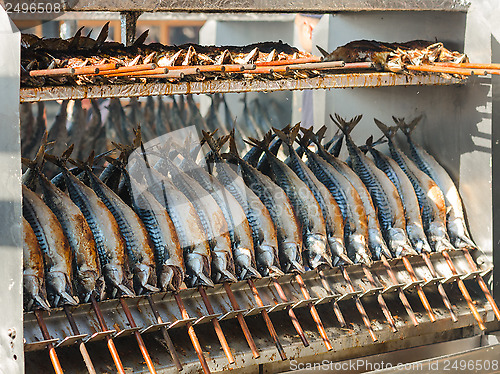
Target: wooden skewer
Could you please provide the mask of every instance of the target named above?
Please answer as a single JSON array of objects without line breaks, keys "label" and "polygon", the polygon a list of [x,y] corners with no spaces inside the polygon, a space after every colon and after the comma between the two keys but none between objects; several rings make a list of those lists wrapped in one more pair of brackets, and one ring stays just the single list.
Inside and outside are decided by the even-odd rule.
[{"label": "wooden skewer", "polygon": [[[49,343],[47,346],[49,352],[49,356],[56,374],[63,374],[63,371],[53,344]],[[47,329],[47,327],[43,318],[41,310],[35,310],[34,313],[41,331],[44,339],[47,340],[52,339]]]},{"label": "wooden skewer", "polygon": [[[79,349],[85,364],[89,373],[90,374],[97,374],[94,367],[89,354],[86,348],[86,346],[82,339],[79,343]],[[78,335],[80,334],[78,327],[70,310],[69,306],[65,305],[64,310],[73,333],[73,334]]]},{"label": "wooden skewer", "polygon": [[[471,297],[463,281],[458,277],[457,283],[461,292],[463,296],[467,302],[468,306],[477,322],[480,329],[485,331],[486,327],[476,307],[473,302]],[[440,252],[445,259],[453,275],[457,275],[458,274],[454,265],[446,249]]]},{"label": "wooden skewer", "polygon": [[[247,325],[241,313],[237,313],[237,319],[243,332],[249,346],[252,352],[254,358],[259,358],[260,356],[259,352],[251,335]],[[239,310],[239,306],[231,289],[229,283],[225,282],[223,284],[226,292],[228,296],[233,309],[235,310]]]},{"label": "wooden skewer", "polygon": [[293,59],[288,59],[272,61],[264,62],[256,62],[255,65],[258,66],[278,66],[283,65],[298,64],[316,62],[321,62],[321,58],[317,56],[310,56],[312,57],[308,57]]},{"label": "wooden skewer", "polygon": [[436,62],[433,64],[437,66],[448,67],[466,68],[477,69],[488,69],[499,70],[500,68],[500,64],[489,64],[467,63],[456,63],[440,62]]},{"label": "wooden skewer", "polygon": [[[423,290],[421,286],[422,285],[416,285],[416,289],[420,299],[430,318],[431,322],[435,322],[437,319]],[[403,256],[404,257],[401,257],[404,265],[406,269],[409,274],[412,281],[414,282],[418,281],[413,268],[410,262],[407,257]]]},{"label": "wooden skewer", "polygon": [[[342,328],[346,328],[347,324],[344,318],[337,301],[335,301],[331,304],[333,305],[334,312]],[[318,272],[322,285],[330,294],[334,294],[334,293],[326,279],[326,277],[323,270],[318,270]]]},{"label": "wooden skewer", "polygon": [[[398,292],[401,301],[414,325],[414,326],[418,326],[419,323],[409,302],[401,287]],[[390,265],[385,256],[381,256],[381,259],[383,264],[386,269],[386,271],[393,284],[398,284],[398,281]]]},{"label": "wooden skewer", "polygon": [[[184,78],[186,74],[184,72],[180,71],[169,71],[168,73],[164,74],[145,75],[141,75],[131,76],[134,78],[163,78],[180,79]],[[191,71],[192,75],[197,74],[195,71]]]},{"label": "wooden skewer", "polygon": [[[274,342],[282,360],[286,360],[287,358],[284,350],[279,339],[279,337],[275,330],[274,326],[266,310],[265,309],[260,312],[265,322],[269,332]],[[260,307],[264,307],[264,304],[252,279],[248,279],[247,282],[252,292],[258,306]]]},{"label": "wooden skewer", "polygon": [[[142,337],[138,331],[135,331],[134,334],[138,343],[139,348],[148,368],[149,372],[152,374],[156,374],[156,371],[148,351],[142,338]],[[130,325],[133,328],[137,327],[134,320],[129,308],[126,302],[123,298],[120,298],[120,303]]]},{"label": "wooden skewer", "polygon": [[[288,313],[293,325],[299,336],[302,342],[305,347],[309,346],[307,339],[303,330],[293,310],[291,307],[287,307],[287,309]],[[272,278],[273,284],[282,302],[288,302],[288,300],[284,291],[276,278]]]},{"label": "wooden skewer", "polygon": [[[125,374],[125,369],[124,371],[123,365],[117,351],[112,338],[108,335],[104,338],[106,339],[108,348],[117,369],[118,373]],[[107,331],[108,329],[105,321],[101,311],[95,297],[91,294],[90,300],[97,317],[100,326],[102,331]]]},{"label": "wooden skewer", "polygon": [[[453,311],[451,303],[444,289],[443,285],[439,282],[438,283],[437,288],[443,300],[443,302],[447,309],[448,309],[453,322],[457,322],[459,320],[458,319]],[[437,274],[428,253],[422,253],[421,255],[430,271],[432,276],[437,279]]]},{"label": "wooden skewer", "polygon": [[[215,331],[220,342],[227,359],[230,364],[233,364],[235,361],[229,346],[226,338],[223,332],[219,322],[215,317],[212,321]],[[204,288],[201,285],[198,289],[206,308],[209,314],[215,314],[214,310]]]},{"label": "wooden skewer", "polygon": [[119,67],[119,64],[115,62],[111,62],[113,63],[108,63],[104,64],[92,65],[99,69],[99,71],[115,70],[116,69]]},{"label": "wooden skewer", "polygon": [[148,76],[146,75],[165,74],[169,72],[168,68],[154,68],[156,69],[144,70],[128,72],[110,73],[105,76],[110,77],[131,76],[137,76],[141,75]]},{"label": "wooden skewer", "polygon": [[[383,297],[383,295],[379,292],[378,291],[377,300],[382,310],[385,317],[391,328],[394,333],[398,331],[393,317]],[[365,274],[365,275],[372,286],[373,287],[377,287],[377,285],[370,270],[365,266],[367,265],[363,265],[363,270]]]},{"label": "wooden skewer", "polygon": [[149,64],[144,64],[129,66],[125,66],[119,67],[113,70],[107,70],[101,71],[96,75],[106,75],[118,73],[131,72],[143,71],[155,69],[158,67],[155,63],[151,63]]},{"label": "wooden skewer", "polygon": [[74,75],[82,75],[95,74],[99,73],[100,69],[98,67],[94,66],[85,66],[81,67],[75,67],[74,70]]},{"label": "wooden skewer", "polygon": [[[486,297],[495,314],[496,318],[500,321],[500,311],[487,286],[482,276],[478,274],[476,277],[478,283]],[[478,268],[475,262],[467,248],[462,248],[463,251],[467,260],[472,271],[477,271]]]},{"label": "wooden skewer", "polygon": [[471,69],[457,68],[453,68],[440,66],[428,65],[421,65],[417,66],[411,65],[405,65],[405,68],[412,71],[431,72],[445,73],[449,74],[468,75],[466,76],[473,75],[484,75],[484,71],[475,70]]},{"label": "wooden skewer", "polygon": [[[161,327],[161,330],[168,349],[174,363],[178,371],[182,371],[183,369],[182,363],[181,363],[171,339],[166,328],[167,327]],[[151,295],[147,295],[147,298],[155,318],[158,323],[164,323],[155,305]]]},{"label": "wooden skewer", "polygon": [[344,64],[343,69],[371,69],[375,67],[374,63],[372,62],[356,62],[354,63],[345,63],[345,66]]},{"label": "wooden skewer", "polygon": [[39,76],[44,77],[59,76],[72,75],[76,72],[74,68],[58,68],[56,69],[51,69],[31,70],[28,74],[32,77],[37,77]]},{"label": "wooden skewer", "polygon": [[[206,360],[201,346],[198,339],[192,323],[186,323],[188,334],[194,347],[203,370],[204,374],[209,374],[211,373]],[[183,319],[187,319],[190,318],[188,313],[185,307],[183,302],[178,293],[173,294]]]},{"label": "wooden skewer", "polygon": [[[367,328],[371,337],[374,342],[378,341],[378,339],[375,334],[371,325],[370,321],[362,303],[357,294],[354,298],[356,305],[357,308],[361,315],[365,325]],[[351,292],[355,292],[355,290],[351,280],[344,266],[340,267],[344,278]]]},{"label": "wooden skewer", "polygon": [[[332,350],[333,348],[329,339],[327,335],[319,315],[314,305],[311,302],[310,307],[310,312],[312,317],[316,324],[316,325],[324,344],[328,351]],[[295,278],[300,287],[302,294],[305,299],[310,299],[310,295],[306,287],[302,277],[300,274],[296,274]]]}]

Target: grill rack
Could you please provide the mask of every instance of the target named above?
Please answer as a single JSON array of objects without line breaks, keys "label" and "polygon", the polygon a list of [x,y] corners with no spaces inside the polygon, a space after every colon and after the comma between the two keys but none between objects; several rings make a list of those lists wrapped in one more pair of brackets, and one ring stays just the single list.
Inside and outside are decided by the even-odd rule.
[{"label": "grill rack", "polygon": [[[257,347],[265,347],[258,358],[253,358],[256,365],[271,361],[280,361],[280,357],[263,325],[259,314],[264,310],[272,317],[288,358],[299,359],[328,351],[307,311],[312,306],[316,306],[322,319],[327,321],[326,328],[332,340],[331,320],[336,318],[330,303],[338,304],[351,321],[356,319],[352,301],[359,299],[365,306],[371,317],[370,323],[378,339],[377,343],[371,341],[367,329],[360,321],[340,330],[349,339],[351,346],[338,345],[339,336],[334,336],[334,353],[351,349],[363,342],[367,344],[386,343],[392,335],[394,339],[414,328],[412,321],[401,306],[397,294],[401,288],[414,309],[419,325],[416,332],[422,334],[435,324],[431,322],[415,292],[415,288],[420,286],[426,291],[438,321],[451,320],[448,310],[443,307],[435,290],[437,283],[445,286],[459,321],[454,324],[443,326],[443,330],[473,324],[472,315],[454,285],[461,280],[467,281],[469,290],[475,277],[488,275],[492,268],[484,264],[474,271],[466,257],[466,251],[456,251],[448,252],[458,273],[454,275],[443,254],[435,253],[429,256],[438,276],[433,277],[422,256],[408,256],[418,281],[412,280],[401,259],[388,260],[398,282],[392,282],[382,262],[378,260],[371,268],[375,284],[368,282],[361,266],[355,265],[345,268],[354,287],[352,292],[339,267],[323,271],[325,281],[331,290],[326,289],[315,270],[301,275],[311,298],[306,300],[293,274],[288,274],[277,278],[289,302],[282,302],[273,285],[273,280],[268,277],[254,281],[264,306],[258,307],[248,283],[243,281],[230,285],[240,309],[235,311],[222,285],[206,290],[215,312],[209,313],[197,289],[182,289],[178,295],[183,301],[189,318],[183,318],[172,293],[159,293],[152,295],[156,309],[164,322],[158,323],[145,296],[99,302],[99,306],[109,330],[102,331],[91,304],[83,304],[70,308],[80,334],[73,334],[64,310],[60,307],[43,316],[51,339],[44,339],[33,312],[24,313],[24,331],[26,360],[29,364],[29,354],[40,354],[53,344],[57,350],[74,347],[83,341],[90,347],[108,336],[119,342],[131,342],[129,336],[138,333],[146,339],[157,334],[162,327],[177,336],[186,325],[205,330],[212,328],[210,322],[215,318],[220,322],[225,333],[233,334],[233,326],[238,329],[235,320],[239,313],[246,319],[253,334]],[[245,360],[252,360],[252,355],[240,333],[236,339],[227,340],[236,360],[235,364],[231,364],[212,346],[220,346],[219,341],[208,338],[208,344],[201,345],[206,352],[210,346],[209,358],[205,355],[212,371],[248,366]],[[290,337],[290,328],[283,328],[283,320],[288,319],[286,312],[290,307],[296,313],[310,343],[310,347],[304,348],[296,334]],[[392,333],[377,302],[377,298],[381,293],[388,301],[389,310],[394,313],[397,332]],[[490,309],[483,298],[478,298],[479,293],[474,295],[474,300],[483,320],[488,321],[491,317]],[[180,360],[195,372],[200,366],[195,357],[185,354]],[[132,327],[121,305],[123,301],[127,304],[137,327]],[[156,369],[175,372],[175,364],[162,362]],[[261,338],[267,334],[269,343],[263,343]],[[206,341],[209,334],[200,334]]]}]

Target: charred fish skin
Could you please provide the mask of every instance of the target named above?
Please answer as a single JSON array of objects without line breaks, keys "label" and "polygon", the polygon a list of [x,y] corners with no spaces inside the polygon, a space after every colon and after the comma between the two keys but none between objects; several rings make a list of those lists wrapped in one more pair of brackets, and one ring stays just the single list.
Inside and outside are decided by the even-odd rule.
[{"label": "charred fish skin", "polygon": [[273,129],[278,136],[287,147],[289,156],[286,163],[305,184],[309,187],[320,207],[326,226],[327,239],[331,253],[335,258],[335,264],[340,261],[349,264],[353,264],[347,255],[343,240],[344,232],[344,223],[340,209],[332,195],[324,185],[318,180],[314,174],[301,159],[293,147],[293,143],[300,129],[301,128],[297,125],[288,132],[288,134],[277,129]]},{"label": "charred fish skin", "polygon": [[154,252],[150,245],[146,229],[135,212],[127,205],[88,168],[86,173],[90,181],[90,186],[116,219],[121,234],[124,239],[127,252],[127,256],[134,276],[134,289],[137,294],[159,291],[156,285],[156,271],[154,257]]},{"label": "charred fish skin", "polygon": [[294,214],[292,206],[284,191],[267,176],[262,173],[244,159],[240,158],[238,154],[231,151],[227,158],[232,162],[237,163],[241,168],[243,178],[246,184],[259,198],[268,210],[276,230],[278,242],[278,255],[282,270],[287,273],[294,272],[301,273],[305,272],[302,260],[302,250],[303,246],[300,227]]},{"label": "charred fish skin", "polygon": [[406,229],[408,237],[413,247],[418,253],[427,252],[432,252],[426,237],[420,213],[420,205],[412,183],[408,177],[394,160],[386,156],[373,147],[372,138],[367,140],[367,147],[374,160],[376,165],[386,174],[396,187],[403,203],[405,209],[406,223]]},{"label": "charred fish skin", "polygon": [[182,250],[172,221],[166,210],[154,197],[150,192],[140,186],[138,182],[132,180],[127,170],[122,170],[125,182],[128,186],[133,208],[143,222],[153,246],[156,263],[157,284],[162,291],[178,291],[184,279],[185,274],[185,270]]},{"label": "charred fish skin", "polygon": [[417,166],[433,180],[434,180],[443,193],[448,212],[447,217],[447,227],[451,242],[454,247],[459,248],[465,247],[472,248],[477,248],[477,245],[471,240],[464,217],[462,200],[455,184],[446,170],[437,162],[435,158],[412,140],[411,133],[420,119],[419,117],[409,124],[405,124],[403,120],[398,121],[398,125],[404,133],[410,146],[411,155]]},{"label": "charred fish skin", "polygon": [[72,202],[71,198],[51,183],[43,174],[39,173],[39,183],[43,192],[43,200],[56,216],[63,230],[73,254],[75,275],[74,280],[75,288],[82,301],[87,302],[93,293],[100,299],[103,295],[104,289],[104,282],[102,278],[101,269],[97,252],[96,246],[92,232],[79,208]]},{"label": "charred fish skin", "polygon": [[188,198],[195,208],[208,240],[212,253],[212,279],[216,282],[236,282],[237,280],[234,274],[234,263],[231,248],[231,243],[228,231],[228,226],[222,211],[210,194],[209,194],[192,178],[187,175],[182,171],[167,158],[163,158],[158,161],[154,168],[166,177],[170,173],[171,179],[175,186]]},{"label": "charred fish skin", "polygon": [[[183,254],[184,262],[186,269],[185,283],[189,287],[193,287],[204,286],[213,287],[214,283],[211,279],[211,254],[207,239],[200,221],[195,209],[187,197],[173,185],[172,181],[163,176],[155,170],[150,168],[142,160],[138,160],[129,170],[130,175],[141,176],[146,183],[145,187],[167,211],[175,228]],[[142,183],[142,179],[137,181]]]},{"label": "charred fish skin", "polygon": [[51,309],[46,296],[43,255],[38,243],[35,233],[25,218],[23,216],[23,300],[24,310],[27,311],[41,308],[47,310]]},{"label": "charred fish skin", "polygon": [[332,166],[343,176],[347,179],[357,193],[362,202],[366,214],[368,230],[368,246],[374,258],[380,259],[382,255],[391,259],[392,256],[383,237],[375,208],[374,207],[370,194],[360,178],[348,165],[325,150],[319,139],[313,138],[313,140],[317,146],[317,154]]},{"label": "charred fish skin", "polygon": [[97,196],[94,191],[79,180],[67,169],[63,165],[62,170],[70,198],[80,210],[84,216],[92,232],[95,242],[103,275],[107,286],[107,292],[110,297],[114,297],[123,295],[128,296],[135,296],[130,283],[128,275],[129,273],[124,240],[119,233],[118,225],[114,217],[104,204]]},{"label": "charred fish skin", "polygon": [[329,163],[317,154],[308,149],[306,144],[307,140],[303,140],[300,147],[304,150],[307,157],[307,165],[316,176],[326,187],[334,197],[338,204],[345,222],[344,229],[346,246],[348,250],[348,255],[351,254],[350,258],[356,263],[363,263],[369,266],[373,262],[371,254],[368,249],[368,226],[366,214],[361,198],[349,181]]},{"label": "charred fish skin", "polygon": [[403,206],[397,190],[393,183],[389,179],[384,172],[377,168],[373,162],[365,155],[361,151],[354,143],[349,133],[352,129],[360,120],[361,116],[356,117],[348,123],[336,115],[336,121],[334,121],[340,129],[344,132],[347,146],[352,162],[352,167],[366,186],[378,210],[378,216],[382,231],[386,238],[386,242],[393,253],[398,257],[402,255],[415,253],[409,242],[406,232],[406,225]]},{"label": "charred fish skin", "polygon": [[237,275],[242,280],[249,278],[259,277],[260,275],[256,268],[255,259],[255,252],[251,229],[244,211],[242,207],[233,196],[217,179],[195,163],[189,156],[184,153],[184,158],[180,165],[182,169],[187,174],[197,181],[211,195],[221,208],[223,212],[227,222],[232,245],[234,261]]},{"label": "charred fish skin", "polygon": [[266,163],[269,168],[267,175],[279,186],[283,189],[291,202],[296,216],[301,226],[302,235],[305,249],[303,253],[310,268],[315,269],[321,266],[332,267],[332,261],[331,254],[327,245],[326,226],[321,209],[313,194],[307,185],[284,163],[269,151],[266,144],[253,139],[253,143],[261,148],[267,154]]},{"label": "charred fish skin", "polygon": [[54,307],[67,304],[72,305],[77,305],[77,301],[73,298],[73,291],[71,282],[72,278],[72,254],[68,242],[60,225],[52,211],[47,207],[40,197],[23,185],[23,215],[29,223],[35,233],[38,243],[43,254],[48,297]]}]

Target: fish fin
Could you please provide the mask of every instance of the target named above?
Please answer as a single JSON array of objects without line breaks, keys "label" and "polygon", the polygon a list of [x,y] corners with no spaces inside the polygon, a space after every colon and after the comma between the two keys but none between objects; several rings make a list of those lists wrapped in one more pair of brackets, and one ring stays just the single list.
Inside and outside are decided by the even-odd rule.
[{"label": "fish fin", "polygon": [[219,272],[222,276],[223,283],[224,282],[228,281],[231,282],[236,282],[238,281],[236,277],[231,272],[226,269],[222,270],[219,271]]},{"label": "fish fin", "polygon": [[145,41],[148,36],[149,32],[149,30],[146,30],[135,40],[131,47],[133,49],[137,48],[143,45]]},{"label": "fish fin", "polygon": [[268,266],[268,268],[269,276],[274,277],[278,277],[284,275],[283,271],[276,266],[272,265],[270,266]]},{"label": "fish fin", "polygon": [[316,47],[320,52],[323,56],[324,57],[326,57],[330,54],[327,51],[320,47],[321,46],[316,45]]},{"label": "fish fin", "polygon": [[197,277],[199,282],[195,282],[195,283],[199,283],[198,285],[200,286],[213,287],[215,286],[212,280],[204,274],[202,273],[198,274],[195,276]]},{"label": "fish fin", "polygon": [[[121,296],[135,297],[136,296],[134,292],[123,284],[119,284],[115,286],[117,290],[121,291],[122,295]],[[113,294],[116,295],[116,293]]]},{"label": "fish fin", "polygon": [[398,126],[388,126],[379,120],[375,118],[374,117],[374,121],[379,129],[381,130],[386,137],[390,139],[394,137],[397,132],[399,128]]},{"label": "fish fin", "polygon": [[81,27],[81,28],[77,30],[75,34],[70,40],[71,40],[68,46],[68,50],[71,51],[79,48],[78,47],[78,46],[82,32],[82,31],[84,28],[84,26]]},{"label": "fish fin", "polygon": [[331,114],[329,115],[331,119],[339,128],[345,135],[349,135],[357,124],[359,123],[362,118],[362,114],[355,117],[348,121],[347,121],[341,117],[337,114],[335,114],[335,119]]},{"label": "fish fin", "polygon": [[159,292],[160,290],[160,289],[152,285],[145,283],[142,287],[148,291],[151,292]]},{"label": "fish fin", "polygon": [[259,273],[257,269],[256,270],[253,266],[250,266],[246,267],[246,271],[247,269],[244,279],[258,278],[257,279],[263,278],[262,277],[260,273]]},{"label": "fish fin", "polygon": [[103,45],[107,38],[109,33],[109,22],[110,24],[109,20],[102,28],[96,40],[96,49],[98,49]]},{"label": "fish fin", "polygon": [[[48,302],[45,298],[40,295],[34,295],[33,298],[40,306],[42,308],[45,310],[50,310],[50,306]],[[29,309],[32,307],[28,308]]]},{"label": "fish fin", "polygon": [[353,265],[355,263],[346,255],[348,254],[342,253],[337,256],[345,263],[349,265]]},{"label": "fish fin", "polygon": [[71,305],[75,306],[79,304],[78,303],[73,296],[72,297],[69,293],[64,291],[60,293],[60,296],[62,300],[60,300],[63,304],[64,305]]},{"label": "fish fin", "polygon": [[291,264],[292,264],[294,269],[292,270],[300,273],[305,273],[306,271],[303,265],[298,262],[299,261],[293,260],[292,259]]},{"label": "fish fin", "polygon": [[233,128],[230,133],[229,142],[229,152],[221,155],[224,159],[231,160],[238,162],[241,158],[238,152],[236,143],[235,138],[235,129]]}]

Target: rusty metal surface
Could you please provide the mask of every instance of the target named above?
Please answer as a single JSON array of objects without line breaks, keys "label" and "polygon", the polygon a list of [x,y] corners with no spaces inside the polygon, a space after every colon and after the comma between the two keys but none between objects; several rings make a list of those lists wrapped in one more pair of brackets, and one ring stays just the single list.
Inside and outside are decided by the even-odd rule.
[{"label": "rusty metal surface", "polygon": [[[144,11],[148,12],[161,11],[221,12],[304,12],[323,12],[345,11],[412,10],[423,11],[427,10],[442,11],[455,11],[466,12],[470,3],[465,0],[378,0],[374,1],[366,0],[346,0],[330,1],[326,0],[306,1],[293,0],[285,1],[260,0],[256,1],[244,0],[219,0],[215,1],[199,0],[67,0],[63,2],[65,11]],[[4,0],[5,2],[14,4],[23,2],[19,0]]]},{"label": "rusty metal surface", "polygon": [[463,84],[466,80],[454,79],[447,79],[434,75],[413,76],[383,72],[385,73],[362,73],[340,74],[304,79],[283,79],[266,81],[257,79],[249,80],[207,80],[198,82],[160,83],[138,83],[118,85],[84,86],[66,86],[34,88],[22,88],[20,94],[20,102],[27,102],[46,101],[60,99],[73,99],[96,98],[152,96],[158,95],[217,93],[260,92],[294,90],[362,87],[405,86],[438,85],[446,85]]},{"label": "rusty metal surface", "polygon": [[[344,357],[347,353],[361,348],[383,350],[395,344],[416,344],[420,336],[439,335],[447,331],[475,325],[475,321],[455,285],[451,272],[441,254],[430,256],[440,279],[453,301],[458,322],[452,322],[437,293],[435,284],[421,257],[415,256],[410,258],[418,278],[424,282],[424,289],[437,316],[437,321],[432,323],[411,286],[404,288],[417,316],[419,326],[415,328],[401,304],[383,267],[378,262],[371,268],[378,286],[374,289],[366,280],[362,269],[358,266],[351,266],[347,268],[356,292],[351,294],[338,268],[325,271],[326,278],[334,292],[333,296],[325,290],[315,271],[310,271],[303,275],[304,281],[323,321],[328,335],[334,345],[333,357]],[[198,331],[204,351],[208,353],[207,361],[212,371],[256,369],[259,364],[273,363],[279,366],[281,361],[269,335],[247,283],[239,282],[231,286],[242,313],[246,319],[261,355],[257,360],[253,357],[235,321],[235,315],[228,315],[232,310],[230,301],[222,286],[207,290],[207,294],[220,321],[236,360],[235,364],[229,365],[214,336],[212,325],[207,318],[199,319],[208,313],[198,292],[193,289],[181,290],[180,295],[184,302],[192,323],[199,321],[195,326]],[[276,329],[288,357],[299,360],[309,360],[326,353],[326,349],[309,314],[309,303],[305,302],[299,286],[293,276],[285,275],[278,280],[302,325],[310,343],[310,347],[304,347],[294,330],[285,310],[280,307],[280,300],[269,277],[254,282]],[[145,297],[125,299],[134,319],[146,342],[159,372],[170,373],[176,371],[166,351],[157,347],[160,334],[150,307]],[[169,322],[170,333],[175,345],[183,352],[181,359],[187,372],[195,372],[200,368],[195,353],[186,344],[185,325],[171,293],[157,293],[153,297],[158,311],[164,322]],[[137,371],[144,370],[140,358],[125,354],[133,342],[131,335],[134,331],[130,326],[118,300],[111,300],[99,303],[108,328],[115,330],[112,334],[123,359]],[[81,334],[86,334],[88,348],[92,353],[93,347],[102,345],[102,337],[94,335],[100,328],[90,305],[84,304],[73,308],[73,314]],[[26,313],[24,320],[26,342],[28,350],[27,367],[44,351],[44,344],[37,343],[43,340],[33,313]],[[60,342],[72,334],[63,311],[57,309],[44,316],[50,335]],[[360,297],[366,308],[378,339],[377,343],[373,342],[353,304],[352,296]],[[393,333],[386,322],[377,302],[377,293],[387,291],[384,296],[395,319],[398,332]],[[408,285],[412,283],[400,259],[390,261],[399,283]],[[470,271],[462,252],[456,251],[450,254],[461,276],[465,279]],[[341,328],[333,312],[331,302],[336,300],[344,312],[350,329]],[[473,294],[484,321],[492,321],[493,315],[479,294]],[[105,365],[105,361],[93,360],[98,365]],[[468,281],[468,286],[472,290],[475,282]],[[78,364],[67,362],[62,367]],[[72,367],[71,372],[79,373],[78,369]],[[485,270],[489,267],[485,263],[481,269]],[[72,347],[64,347],[66,353]]]}]

